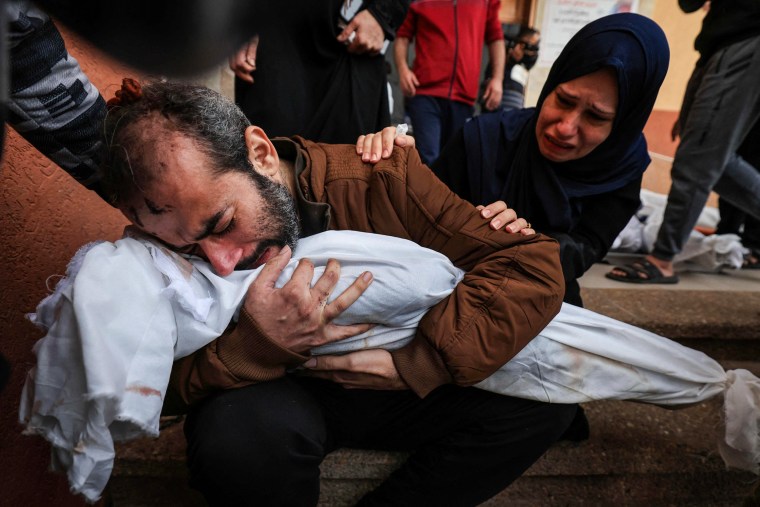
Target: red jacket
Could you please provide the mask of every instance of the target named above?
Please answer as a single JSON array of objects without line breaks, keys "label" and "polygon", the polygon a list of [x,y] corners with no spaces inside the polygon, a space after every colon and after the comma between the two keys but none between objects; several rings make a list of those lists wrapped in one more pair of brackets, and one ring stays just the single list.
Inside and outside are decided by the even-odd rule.
[{"label": "red jacket", "polygon": [[473,104],[477,98],[480,76],[483,44],[504,39],[498,15],[501,0],[417,0],[412,2],[404,22],[397,32],[397,36],[414,40],[415,58],[412,69],[420,83],[416,94],[433,96]]}]

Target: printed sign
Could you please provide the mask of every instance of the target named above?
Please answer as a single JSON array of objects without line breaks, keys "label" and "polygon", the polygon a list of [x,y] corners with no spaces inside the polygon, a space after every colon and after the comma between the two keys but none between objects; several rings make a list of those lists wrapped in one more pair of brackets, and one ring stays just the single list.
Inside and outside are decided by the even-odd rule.
[{"label": "printed sign", "polygon": [[541,48],[537,65],[541,66],[550,67],[572,36],[588,23],[603,16],[620,12],[638,12],[639,0],[546,0],[544,6],[544,13],[541,30]]}]

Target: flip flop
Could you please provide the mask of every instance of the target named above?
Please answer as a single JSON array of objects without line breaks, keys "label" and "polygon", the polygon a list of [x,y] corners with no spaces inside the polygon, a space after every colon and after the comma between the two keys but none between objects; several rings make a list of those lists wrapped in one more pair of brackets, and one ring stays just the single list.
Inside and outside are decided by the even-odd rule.
[{"label": "flip flop", "polygon": [[627,283],[648,284],[675,284],[679,282],[679,277],[676,275],[668,276],[664,276],[657,266],[646,260],[642,260],[629,264],[621,266],[617,266],[614,268],[623,271],[626,275],[621,275],[610,272],[605,274],[606,277],[613,280]]}]

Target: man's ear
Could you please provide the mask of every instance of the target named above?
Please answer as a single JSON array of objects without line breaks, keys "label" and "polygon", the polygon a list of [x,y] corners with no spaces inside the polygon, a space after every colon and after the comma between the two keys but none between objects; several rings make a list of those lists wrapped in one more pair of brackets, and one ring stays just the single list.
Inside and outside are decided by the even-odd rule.
[{"label": "man's ear", "polygon": [[277,180],[280,178],[280,167],[278,155],[271,141],[263,130],[259,127],[251,125],[245,129],[245,140],[248,150],[249,158],[253,165],[256,171],[272,179]]}]

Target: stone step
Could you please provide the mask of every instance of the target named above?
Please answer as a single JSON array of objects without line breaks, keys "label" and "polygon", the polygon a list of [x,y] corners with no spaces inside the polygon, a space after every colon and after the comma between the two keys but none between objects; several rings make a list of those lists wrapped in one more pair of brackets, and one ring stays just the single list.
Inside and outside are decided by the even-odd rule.
[{"label": "stone step", "polygon": [[760,340],[760,291],[663,290],[658,288],[633,290],[625,289],[591,289],[583,288],[582,293],[585,307],[594,311],[682,342],[693,340],[740,342]]},{"label": "stone step", "polygon": [[[584,404],[591,428],[591,439],[578,444],[564,442],[556,445],[517,481],[509,488],[485,504],[489,506],[643,505],[735,506],[751,495],[757,478],[752,473],[727,470],[717,451],[722,400],[716,397],[698,405],[676,410],[629,402],[607,401]],[[169,420],[159,439],[137,441],[119,446],[117,463],[108,489],[113,507],[183,506],[204,506],[203,499],[187,487],[181,419]],[[379,483],[404,460],[406,454],[348,449],[342,449],[328,456],[322,466],[321,506],[349,506]],[[760,375],[760,362],[723,362],[726,369],[742,367]]]},{"label": "stone step", "polygon": [[[488,506],[661,505],[736,506],[752,494],[756,479],[753,474],[727,470],[717,452],[717,432],[720,427],[721,400],[715,399],[682,410],[670,410],[644,404],[605,401],[585,404],[591,427],[591,439],[579,444],[559,443],[508,489],[484,504]],[[656,288],[635,290],[583,288],[584,303],[590,309],[671,338],[711,355],[727,369],[745,368],[760,376],[760,292],[667,291]],[[167,424],[159,439],[137,441],[119,446],[113,476],[109,486],[109,501],[114,507],[185,506],[189,507],[205,505],[202,498],[187,486],[181,419]],[[404,454],[343,449],[329,455],[322,466],[322,488],[320,505],[334,507],[351,505],[403,462]]]}]

